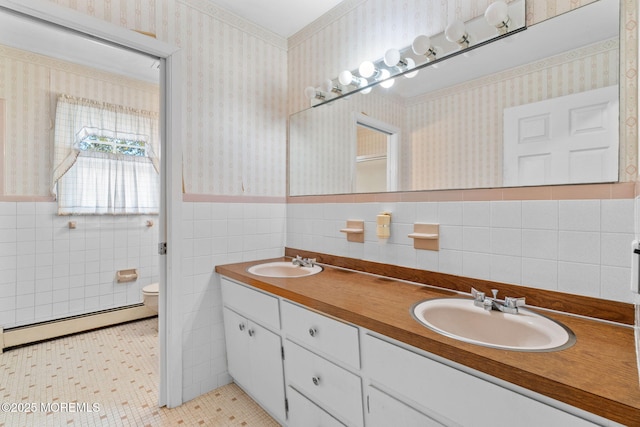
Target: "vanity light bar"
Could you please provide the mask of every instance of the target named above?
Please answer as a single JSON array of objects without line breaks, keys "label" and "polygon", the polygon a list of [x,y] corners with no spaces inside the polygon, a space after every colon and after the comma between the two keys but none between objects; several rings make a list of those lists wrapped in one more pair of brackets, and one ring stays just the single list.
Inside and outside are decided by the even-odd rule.
[{"label": "vanity light bar", "polygon": [[[320,88],[309,87],[305,90],[312,106],[317,106],[343,97],[355,92],[365,94],[370,92],[373,86],[378,85],[384,88],[390,88],[398,76],[413,77],[425,66],[435,66],[440,61],[449,56],[460,54],[517,32],[526,29],[526,0],[514,0],[508,3],[504,0],[499,0],[490,4],[484,15],[465,22],[453,21],[449,24],[444,32],[432,36],[418,35],[410,46],[399,49],[388,49],[383,58],[373,61],[364,61],[357,70],[344,70],[335,79],[327,79]],[[315,88],[317,96],[308,96]],[[330,87],[332,90],[322,90]]]}]

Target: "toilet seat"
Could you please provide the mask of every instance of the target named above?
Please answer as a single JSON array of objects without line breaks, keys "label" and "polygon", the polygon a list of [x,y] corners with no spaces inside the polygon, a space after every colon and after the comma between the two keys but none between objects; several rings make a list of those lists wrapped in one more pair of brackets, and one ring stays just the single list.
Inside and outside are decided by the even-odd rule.
[{"label": "toilet seat", "polygon": [[159,283],[153,283],[146,286],[142,289],[143,294],[150,295],[158,295],[159,293]]}]

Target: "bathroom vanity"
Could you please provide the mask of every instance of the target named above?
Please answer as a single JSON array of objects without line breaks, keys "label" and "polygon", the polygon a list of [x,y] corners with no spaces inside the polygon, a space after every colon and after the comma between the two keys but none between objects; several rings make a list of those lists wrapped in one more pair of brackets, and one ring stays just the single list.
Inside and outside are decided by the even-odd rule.
[{"label": "bathroom vanity", "polygon": [[215,267],[221,275],[229,373],[258,403],[283,425],[364,426],[412,425],[537,426],[542,422],[551,426],[632,425],[640,420],[640,399],[632,328],[558,313],[546,314],[572,329],[578,339],[571,348],[552,352],[517,352],[479,346],[443,336],[419,324],[410,313],[412,306],[424,299],[457,296],[452,290],[435,288],[325,265],[323,272],[303,277],[263,277],[246,272],[248,268],[267,261],[256,261]]}]

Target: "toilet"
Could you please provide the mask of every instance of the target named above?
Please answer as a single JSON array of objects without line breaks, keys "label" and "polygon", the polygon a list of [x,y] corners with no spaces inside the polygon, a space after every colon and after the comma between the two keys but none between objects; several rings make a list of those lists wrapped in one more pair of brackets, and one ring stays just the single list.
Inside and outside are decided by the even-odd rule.
[{"label": "toilet", "polygon": [[143,304],[149,309],[158,314],[158,301],[159,287],[159,283],[153,283],[146,286],[142,289],[143,299]]}]

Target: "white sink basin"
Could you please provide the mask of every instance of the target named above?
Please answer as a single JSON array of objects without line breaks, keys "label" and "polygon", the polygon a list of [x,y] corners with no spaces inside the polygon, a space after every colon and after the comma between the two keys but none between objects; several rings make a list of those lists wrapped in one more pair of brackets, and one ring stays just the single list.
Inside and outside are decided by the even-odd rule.
[{"label": "white sink basin", "polygon": [[246,269],[249,273],[264,277],[285,278],[303,277],[317,274],[323,270],[322,266],[316,265],[312,267],[304,267],[295,265],[291,262],[280,261],[278,262],[272,262],[255,265]]},{"label": "white sink basin", "polygon": [[473,300],[460,298],[437,298],[424,301],[415,305],[412,311],[413,316],[422,324],[440,334],[466,342],[489,347],[509,350],[534,352],[555,351],[567,348],[575,343],[575,336],[569,329],[552,319],[523,308],[519,308],[519,314],[510,314],[497,311],[487,311],[480,307],[475,306]]}]

